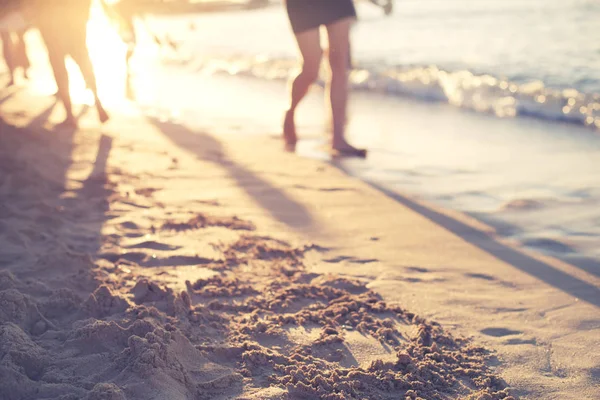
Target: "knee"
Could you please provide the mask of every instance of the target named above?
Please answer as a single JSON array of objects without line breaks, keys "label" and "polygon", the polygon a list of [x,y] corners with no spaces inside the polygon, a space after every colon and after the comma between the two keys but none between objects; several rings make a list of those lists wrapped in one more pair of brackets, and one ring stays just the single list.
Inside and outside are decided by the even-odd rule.
[{"label": "knee", "polygon": [[321,59],[313,61],[309,62],[304,62],[302,69],[301,74],[307,81],[314,82],[318,79],[320,70]]}]

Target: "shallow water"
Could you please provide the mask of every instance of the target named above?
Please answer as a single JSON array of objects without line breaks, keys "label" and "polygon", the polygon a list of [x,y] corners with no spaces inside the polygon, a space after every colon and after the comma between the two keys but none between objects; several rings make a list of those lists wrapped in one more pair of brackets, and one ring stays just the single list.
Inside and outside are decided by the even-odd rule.
[{"label": "shallow water", "polygon": [[[387,18],[380,9],[366,2],[357,2],[359,21],[353,30],[353,86],[358,89],[446,102],[462,108],[493,114],[500,117],[533,116],[544,119],[563,120],[600,129],[600,41],[594,39],[600,17],[600,3],[593,0],[560,1],[556,0],[491,0],[483,1],[461,0],[404,0],[395,2],[395,12]],[[193,59],[212,57],[214,67],[269,79],[286,78],[294,65],[295,45],[282,7],[278,4],[261,10],[155,19],[150,24],[153,28],[169,30],[170,34]]]}]

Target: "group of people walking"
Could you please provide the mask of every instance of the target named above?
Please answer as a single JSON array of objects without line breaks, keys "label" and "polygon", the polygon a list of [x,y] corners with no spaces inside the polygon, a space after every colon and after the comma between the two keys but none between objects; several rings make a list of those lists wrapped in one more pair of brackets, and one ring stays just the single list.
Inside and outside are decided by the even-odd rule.
[{"label": "group of people walking", "polygon": [[[365,156],[367,151],[349,145],[345,135],[348,94],[348,74],[351,60],[350,49],[350,29],[357,16],[353,0],[285,0],[285,5],[290,24],[299,49],[301,69],[291,83],[290,101],[283,119],[283,137],[285,149],[294,152],[297,140],[295,115],[297,108],[313,83],[317,80],[323,55],[326,53],[330,71],[326,86],[332,133],[331,148],[334,153],[343,156]],[[23,34],[31,25],[38,29],[48,50],[48,55],[58,89],[57,95],[64,105],[67,117],[62,124],[73,127],[77,125],[69,93],[69,79],[65,63],[67,55],[71,57],[79,67],[87,86],[93,93],[100,122],[106,122],[109,117],[98,96],[96,80],[86,43],[87,27],[92,0],[0,0],[0,31],[2,35],[4,55],[13,83],[16,70],[21,66],[26,74],[29,67]],[[132,20],[135,13],[135,0],[122,0],[115,6],[108,7],[104,0],[100,0],[110,18],[120,17],[130,37],[129,44],[135,43],[135,31]],[[326,52],[321,46],[321,26],[325,27],[329,45]],[[130,45],[127,55],[128,60],[133,50]],[[383,0],[371,0],[379,4]]]},{"label": "group of people walking", "polygon": [[[74,115],[69,89],[69,78],[66,65],[66,58],[70,57],[78,66],[87,86],[94,95],[99,121],[103,123],[110,119],[98,95],[96,79],[87,46],[87,23],[90,14],[91,0],[0,0],[1,4],[0,13],[0,29],[3,33],[4,56],[13,80],[16,67],[20,64],[14,60],[22,60],[27,58],[23,39],[23,33],[32,27],[36,28],[40,33],[48,52],[48,59],[53,72],[57,87],[57,96],[64,105],[66,116],[60,126],[77,127],[77,120]],[[17,47],[10,41],[4,41],[5,37],[16,37],[20,36],[21,42]],[[21,61],[20,66],[27,65],[30,63]]]}]

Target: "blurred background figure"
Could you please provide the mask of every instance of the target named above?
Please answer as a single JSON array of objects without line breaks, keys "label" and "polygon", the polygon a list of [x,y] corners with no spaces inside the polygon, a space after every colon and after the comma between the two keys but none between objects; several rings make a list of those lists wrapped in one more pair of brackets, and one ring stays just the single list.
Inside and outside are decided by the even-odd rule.
[{"label": "blurred background figure", "polygon": [[27,55],[26,46],[24,39],[24,35],[29,27],[20,10],[20,3],[16,0],[4,0],[0,2],[0,37],[2,41],[2,50],[4,59],[10,75],[8,86],[15,84],[15,75],[18,68],[22,68],[24,77],[28,79],[28,70],[30,66],[29,59]]},{"label": "blurred background figure", "polygon": [[69,88],[69,78],[66,65],[66,57],[70,56],[79,68],[87,86],[93,93],[99,120],[103,123],[110,119],[98,96],[96,79],[86,43],[87,35],[87,24],[90,14],[91,0],[23,0],[24,11],[39,30],[48,50],[48,55],[58,89],[58,96],[65,108],[66,118],[60,125],[74,128],[78,125],[74,115]]}]

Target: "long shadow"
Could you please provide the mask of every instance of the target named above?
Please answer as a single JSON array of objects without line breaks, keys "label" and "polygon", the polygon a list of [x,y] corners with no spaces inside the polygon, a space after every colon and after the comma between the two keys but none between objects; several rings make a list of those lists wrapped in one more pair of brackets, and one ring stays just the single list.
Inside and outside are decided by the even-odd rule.
[{"label": "long shadow", "polygon": [[591,258],[586,257],[574,256],[569,255],[564,257],[558,257],[562,260],[589,273],[600,277],[600,262],[597,261]]},{"label": "long shadow", "polygon": [[100,209],[105,212],[108,211],[108,202],[103,201],[109,196],[111,192],[108,187],[107,162],[112,148],[113,138],[102,134],[100,140],[93,168],[87,179],[84,181],[82,186],[77,192],[77,198],[88,200],[93,199],[100,201]]},{"label": "long shadow", "polygon": [[[108,196],[112,193],[107,177],[106,164],[113,140],[106,136],[101,136],[92,174],[82,182],[76,182],[68,175],[75,159],[73,152],[81,149],[75,145],[76,131],[49,131],[43,127],[54,106],[50,104],[31,120],[25,128],[15,127],[0,121],[0,203],[2,228],[6,228],[0,236],[0,275],[10,277],[10,285],[0,287],[0,294],[10,287],[13,296],[25,296],[27,317],[23,318],[19,313],[10,313],[2,322],[15,322],[32,341],[39,344],[38,337],[52,330],[71,331],[75,320],[83,318],[77,309],[101,283],[94,271],[94,260],[102,243],[102,228],[107,218]],[[0,378],[0,398],[28,398],[36,398],[42,394],[55,393],[56,379],[44,374],[31,378],[22,368],[7,376],[19,383],[12,386]],[[46,348],[48,362],[44,361],[44,369],[64,368],[64,349],[59,345]],[[76,384],[63,386],[58,393],[71,398],[83,398],[83,379],[74,374],[67,379]],[[16,238],[23,237],[31,239],[14,242],[11,252],[5,253],[12,240],[6,233]],[[85,140],[84,146],[95,146],[94,137]],[[5,346],[12,338],[5,336],[0,339]],[[23,306],[15,302],[18,311]],[[23,365],[18,360],[14,365]],[[88,131],[81,137],[88,137]]]},{"label": "long shadow", "polygon": [[[31,119],[29,123],[25,127],[25,129],[35,129],[39,130],[49,119],[53,111],[59,104],[58,98],[54,98],[52,102],[43,110],[37,115]],[[80,110],[75,116],[78,121],[82,116],[89,110],[89,106],[83,105]],[[71,136],[75,134],[77,128],[62,128],[60,134],[66,134]],[[57,134],[56,132],[52,132],[42,128],[50,134]],[[65,144],[70,140],[67,137]]]},{"label": "long shadow", "polygon": [[1,98],[0,96],[0,104],[1,104],[11,99],[16,94],[17,90],[12,90],[7,93],[8,94],[3,94]]},{"label": "long shadow", "polygon": [[[440,226],[444,228],[491,255],[536,278],[590,304],[600,307],[600,289],[588,283],[570,275],[546,263],[514,249],[491,238],[485,233],[457,220],[420,204],[371,180],[364,180],[371,186],[410,209],[418,213]],[[346,173],[350,173],[341,164],[333,161],[332,164]]]},{"label": "long shadow", "polygon": [[[32,212],[21,215],[30,215],[31,221],[24,221],[23,224],[32,224],[36,231],[44,232],[48,239],[56,243],[54,257],[59,257],[66,264],[77,264],[74,260],[84,254],[89,254],[94,259],[101,245],[101,230],[106,220],[107,202],[110,191],[105,188],[106,178],[106,162],[113,141],[106,136],[102,136],[93,171],[89,178],[74,190],[67,174],[73,162],[74,140],[77,130],[54,131],[46,129],[44,125],[57,105],[57,101],[51,101],[28,122],[26,126],[19,128],[10,125],[0,120],[1,130],[6,133],[8,140],[20,143],[19,152],[12,155],[15,162],[20,162],[25,158],[25,177],[31,175],[35,178],[26,178],[25,183],[10,195],[17,210],[20,207],[31,208]],[[81,296],[87,296],[96,286],[92,279],[87,285],[65,281],[60,283],[52,276],[52,268],[40,269],[40,280],[46,273],[53,282],[45,281],[48,287],[54,289],[58,285],[71,288]],[[34,251],[45,251],[44,243],[40,243],[40,247]],[[37,190],[28,190],[32,183]],[[38,254],[39,259],[45,258],[45,254]],[[56,212],[49,211],[46,207],[52,207]],[[19,278],[20,274],[17,268],[15,275]],[[42,154],[37,159],[33,154]],[[95,143],[88,141],[87,145]],[[70,228],[64,230],[65,225]]]},{"label": "long shadow", "polygon": [[[557,252],[552,252],[553,241],[549,241],[550,251],[548,251],[552,256],[573,266],[587,272],[588,273],[600,277],[600,262],[594,259],[579,254],[568,245],[560,244],[560,246],[565,248],[566,250],[561,253]],[[485,215],[480,215],[476,213],[471,214],[483,222],[495,227],[498,227],[499,223],[496,219],[492,219]],[[543,241],[540,249],[534,244],[527,246],[535,251],[544,252]],[[518,229],[508,224],[501,224],[502,227],[511,231]]]},{"label": "long shadow", "polygon": [[306,228],[314,223],[313,218],[305,207],[287,195],[281,190],[273,186],[267,181],[258,176],[252,171],[228,157],[221,143],[212,136],[203,132],[193,131],[184,126],[160,121],[154,118],[147,119],[175,144],[188,151],[195,152],[198,158],[212,162],[221,168],[225,169],[241,188],[257,203],[272,216],[278,220],[295,229]]},{"label": "long shadow", "polygon": [[[32,118],[25,128],[26,129],[38,129],[48,120],[54,109],[58,104],[58,100],[54,99],[49,105],[36,116]],[[74,134],[74,131],[69,133]],[[67,150],[69,149],[64,149]]]}]

